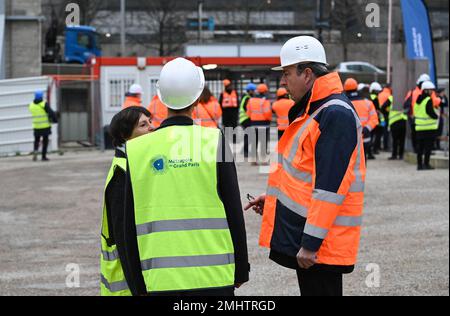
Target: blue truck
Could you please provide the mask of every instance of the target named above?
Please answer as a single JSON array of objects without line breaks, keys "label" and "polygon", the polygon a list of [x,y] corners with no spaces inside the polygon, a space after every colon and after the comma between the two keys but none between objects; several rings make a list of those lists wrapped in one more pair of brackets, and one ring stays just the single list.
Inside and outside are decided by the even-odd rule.
[{"label": "blue truck", "polygon": [[68,26],[65,28],[64,41],[63,45],[64,47],[64,57],[61,57],[61,44],[59,44],[54,34],[50,33],[52,30],[47,33],[45,54],[43,58],[44,63],[62,63],[84,64],[89,61],[93,57],[100,57],[101,53],[98,33],[96,32],[95,28],[88,26]]}]

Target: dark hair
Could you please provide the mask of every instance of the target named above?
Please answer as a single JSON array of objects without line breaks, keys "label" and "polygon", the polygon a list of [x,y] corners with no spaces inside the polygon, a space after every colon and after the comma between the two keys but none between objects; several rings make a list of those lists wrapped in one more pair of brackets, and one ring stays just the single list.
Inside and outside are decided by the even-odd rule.
[{"label": "dark hair", "polygon": [[317,63],[304,63],[302,64],[298,64],[297,67],[297,74],[299,75],[303,73],[303,71],[307,69],[308,68],[310,68],[314,74],[318,77],[321,77],[329,74],[330,72],[325,64]]},{"label": "dark hair", "polygon": [[205,104],[209,102],[213,95],[212,94],[209,88],[205,86],[204,90],[200,98],[200,103],[201,103]]},{"label": "dark hair", "polygon": [[114,116],[112,120],[109,128],[109,132],[112,138],[113,145],[116,147],[122,146],[131,136],[135,128],[138,124],[140,118],[142,114],[150,118],[151,116],[149,111],[143,107],[138,106],[134,106],[125,109],[121,111]]}]

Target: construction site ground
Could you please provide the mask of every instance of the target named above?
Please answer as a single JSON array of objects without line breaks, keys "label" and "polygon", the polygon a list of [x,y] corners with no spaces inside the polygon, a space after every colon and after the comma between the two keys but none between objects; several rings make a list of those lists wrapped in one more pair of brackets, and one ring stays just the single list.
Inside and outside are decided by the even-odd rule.
[{"label": "construction site ground", "polygon": [[[51,163],[32,162],[30,157],[0,158],[0,254],[0,295],[99,295],[100,224],[102,211],[102,193],[113,152],[88,151],[84,152],[68,152],[61,156],[51,155]],[[415,166],[401,161],[389,162],[387,154],[383,154],[375,161],[369,161],[367,178],[365,205],[359,260],[354,273],[344,277],[344,295],[449,295],[449,170],[417,172]],[[295,271],[283,268],[268,260],[268,250],[258,247],[258,238],[262,218],[251,212],[245,214],[248,238],[249,256],[251,267],[250,282],[235,292],[240,296],[297,296],[299,292]],[[246,202],[247,192],[255,196],[265,191],[268,168],[251,167],[248,163],[238,163],[238,169],[242,202]],[[73,273],[79,269],[79,288]]]}]

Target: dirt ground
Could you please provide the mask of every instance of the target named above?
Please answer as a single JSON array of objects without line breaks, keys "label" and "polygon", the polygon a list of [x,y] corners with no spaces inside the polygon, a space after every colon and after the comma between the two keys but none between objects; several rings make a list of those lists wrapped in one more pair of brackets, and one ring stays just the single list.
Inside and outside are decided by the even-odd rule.
[{"label": "dirt ground", "polygon": [[[99,236],[103,186],[113,152],[94,152],[67,153],[63,156],[52,155],[49,163],[32,163],[30,157],[6,158],[0,160],[0,295],[99,295]],[[440,170],[418,173],[414,166],[401,162],[388,162],[385,155],[369,164],[366,191],[366,204],[359,262],[354,273],[344,277],[345,295],[449,295],[449,170]],[[276,265],[268,259],[268,251],[257,246],[261,218],[248,212],[246,219],[250,260],[252,266],[251,281],[237,291],[237,295],[300,295],[295,272]],[[263,192],[266,186],[267,174],[256,167],[251,167],[247,164],[238,164],[242,201],[248,193],[255,195]],[[80,270],[78,287],[73,273]]]}]

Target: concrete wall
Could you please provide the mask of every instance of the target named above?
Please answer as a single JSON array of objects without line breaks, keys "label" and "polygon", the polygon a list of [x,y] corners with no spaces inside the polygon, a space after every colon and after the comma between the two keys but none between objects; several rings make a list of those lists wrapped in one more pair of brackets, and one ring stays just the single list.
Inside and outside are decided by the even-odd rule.
[{"label": "concrete wall", "polygon": [[42,46],[41,25],[42,21],[41,14],[41,0],[6,0],[6,21],[5,44],[5,78],[11,78],[32,77],[41,75],[41,64]]}]

